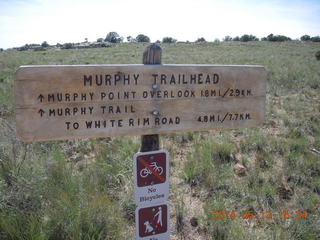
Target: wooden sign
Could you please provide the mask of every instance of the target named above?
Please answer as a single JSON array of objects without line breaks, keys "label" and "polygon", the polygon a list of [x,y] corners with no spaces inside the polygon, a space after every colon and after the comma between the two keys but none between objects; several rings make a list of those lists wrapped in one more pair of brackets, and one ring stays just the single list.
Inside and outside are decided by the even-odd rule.
[{"label": "wooden sign", "polygon": [[17,136],[24,141],[60,140],[65,139],[130,135],[141,135],[167,133],[179,131],[197,131],[221,128],[234,128],[255,126],[262,123],[264,119],[266,91],[266,70],[261,66],[227,66],[205,65],[83,65],[79,66],[21,66],[15,74],[15,93]]}]

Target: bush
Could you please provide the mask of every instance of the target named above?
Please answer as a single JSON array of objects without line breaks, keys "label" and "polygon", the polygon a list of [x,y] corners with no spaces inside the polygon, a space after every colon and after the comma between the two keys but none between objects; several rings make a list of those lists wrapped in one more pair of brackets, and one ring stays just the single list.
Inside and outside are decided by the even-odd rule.
[{"label": "bush", "polygon": [[206,42],[205,38],[201,37],[202,38],[198,38],[195,42],[197,43]]},{"label": "bush", "polygon": [[252,35],[244,34],[246,35],[241,36],[240,41],[243,42],[254,41],[258,41],[259,40],[256,36]]},{"label": "bush", "polygon": [[34,51],[46,51],[46,48],[41,46],[41,47],[34,48]]},{"label": "bush", "polygon": [[312,37],[311,40],[313,42],[320,42],[320,36],[314,36],[316,37]]},{"label": "bush", "polygon": [[278,42],[289,41],[292,39],[283,35],[276,35],[270,34],[266,37],[267,41]]},{"label": "bush", "polygon": [[98,37],[97,42],[103,42],[104,39],[103,38],[99,38]]},{"label": "bush", "polygon": [[240,40],[239,36],[237,36],[233,38],[233,41],[240,41]]},{"label": "bush", "polygon": [[227,35],[227,37],[226,35],[223,39],[223,41],[228,42],[228,41],[232,41],[232,37],[231,37]]},{"label": "bush", "polygon": [[0,48],[0,52],[3,52],[5,50],[2,48]]},{"label": "bush", "polygon": [[162,43],[175,43],[177,40],[171,37],[164,37],[162,41]]},{"label": "bush", "polygon": [[127,36],[127,41],[130,42],[137,42],[136,38],[135,38],[131,36]]},{"label": "bush", "polygon": [[308,35],[305,35],[301,36],[300,40],[303,41],[310,41],[311,39],[312,38]]},{"label": "bush", "polygon": [[149,43],[150,42],[150,38],[148,36],[141,34],[139,34],[136,38],[137,42],[145,42]]},{"label": "bush", "polygon": [[119,34],[115,32],[109,32],[106,37],[105,40],[106,41],[112,43],[119,43],[123,41],[123,38],[119,36]]},{"label": "bush", "polygon": [[23,46],[18,48],[17,50],[20,51],[25,51],[29,49],[31,47],[27,44],[26,44]]},{"label": "bush", "polygon": [[49,43],[48,45],[47,41],[44,41],[41,45],[42,49],[43,48],[49,47]]},{"label": "bush", "polygon": [[73,48],[73,44],[71,43],[65,43],[64,45],[63,43],[62,49],[72,49]]},{"label": "bush", "polygon": [[315,55],[316,59],[319,60],[320,60],[320,51],[317,51]]}]

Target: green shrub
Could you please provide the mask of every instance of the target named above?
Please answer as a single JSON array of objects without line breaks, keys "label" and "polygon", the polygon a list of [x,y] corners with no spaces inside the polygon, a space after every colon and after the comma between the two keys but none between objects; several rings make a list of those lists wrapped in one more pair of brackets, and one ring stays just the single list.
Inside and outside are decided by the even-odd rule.
[{"label": "green shrub", "polygon": [[103,38],[99,38],[98,37],[97,42],[103,42],[105,40]]},{"label": "green shrub", "polygon": [[44,41],[41,45],[41,47],[45,48],[50,46],[49,45],[47,42],[47,41]]},{"label": "green shrub", "polygon": [[240,41],[240,37],[238,36],[237,36],[233,38],[233,41]]},{"label": "green shrub", "polygon": [[145,42],[149,43],[150,42],[150,38],[147,36],[143,34],[139,34],[136,38],[137,42]]},{"label": "green shrub", "polygon": [[312,37],[311,40],[313,42],[320,42],[320,36],[314,36],[316,37]]},{"label": "green shrub", "polygon": [[177,40],[171,37],[164,37],[162,41],[162,43],[175,43]]},{"label": "green shrub", "polygon": [[311,39],[312,38],[308,35],[305,35],[301,36],[300,40],[303,41],[310,41]]},{"label": "green shrub", "polygon": [[224,41],[226,42],[234,40],[231,38],[233,37],[231,37],[227,35],[227,36],[224,37],[223,40]]},{"label": "green shrub", "polygon": [[63,43],[62,49],[72,49],[73,48],[73,44],[71,43],[65,43],[64,45]]},{"label": "green shrub", "polygon": [[105,40],[106,42],[115,43],[119,43],[123,41],[123,38],[116,32],[109,32],[106,37]]},{"label": "green shrub", "polygon": [[206,42],[205,38],[201,37],[202,38],[199,38],[194,42],[199,43]]},{"label": "green shrub", "polygon": [[33,51],[46,51],[46,48],[42,47],[38,47],[33,49],[35,50]]},{"label": "green shrub", "polygon": [[258,41],[259,40],[256,36],[252,35],[244,34],[246,35],[241,36],[240,41],[243,42],[254,41]]},{"label": "green shrub", "polygon": [[269,34],[266,39],[268,40],[266,41],[277,42],[281,42],[288,41],[292,40],[290,38],[283,35],[277,35]]},{"label": "green shrub", "polygon": [[23,46],[18,48],[17,50],[20,51],[25,51],[29,49],[31,47],[27,44],[26,44]]}]

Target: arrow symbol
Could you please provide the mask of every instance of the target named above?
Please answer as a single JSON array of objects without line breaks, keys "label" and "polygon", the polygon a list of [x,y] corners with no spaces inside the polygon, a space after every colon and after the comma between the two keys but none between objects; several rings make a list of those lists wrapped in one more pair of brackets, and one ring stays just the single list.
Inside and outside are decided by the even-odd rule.
[{"label": "arrow symbol", "polygon": [[38,98],[40,101],[41,103],[43,101],[44,97],[41,93],[38,97]]},{"label": "arrow symbol", "polygon": [[40,109],[38,112],[41,116],[42,117],[45,112],[44,110]]}]

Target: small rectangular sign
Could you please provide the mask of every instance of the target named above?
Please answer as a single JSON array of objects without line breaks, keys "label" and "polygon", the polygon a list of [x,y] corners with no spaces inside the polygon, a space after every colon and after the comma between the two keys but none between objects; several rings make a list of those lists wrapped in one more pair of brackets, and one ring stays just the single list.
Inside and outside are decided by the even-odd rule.
[{"label": "small rectangular sign", "polygon": [[167,203],[164,204],[156,205],[148,207],[143,207],[145,208],[139,207],[137,208],[135,213],[136,225],[136,240],[170,240],[169,221],[170,216],[169,211],[169,207]]},{"label": "small rectangular sign", "polygon": [[138,206],[145,206],[163,202],[167,201],[169,194],[169,165],[168,152],[165,150],[158,150],[160,151],[155,151],[139,153],[135,154],[134,159],[134,172],[135,194],[135,201]]},{"label": "small rectangular sign", "polygon": [[266,70],[261,66],[228,66],[206,65],[75,65],[73,66],[22,66],[15,72],[15,95],[17,134],[20,139],[27,142],[34,141],[54,140],[129,135],[142,135],[168,133],[180,131],[197,131],[213,129],[248,127],[260,125],[264,120],[266,93]]}]

